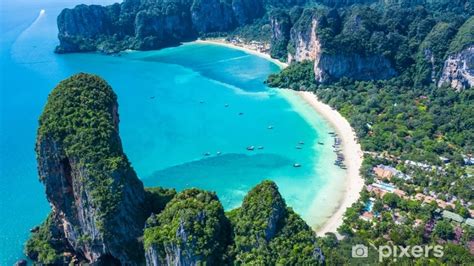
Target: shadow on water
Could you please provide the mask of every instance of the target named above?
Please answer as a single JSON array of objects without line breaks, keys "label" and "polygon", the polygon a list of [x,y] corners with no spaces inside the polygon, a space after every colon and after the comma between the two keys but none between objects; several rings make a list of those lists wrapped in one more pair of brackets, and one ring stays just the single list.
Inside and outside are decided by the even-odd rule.
[{"label": "shadow on water", "polygon": [[251,155],[232,153],[230,154],[214,155],[210,157],[195,161],[189,162],[157,171],[147,178],[143,179],[145,186],[154,186],[171,187],[175,188],[179,191],[188,188],[194,187],[212,191],[218,191],[218,195],[222,202],[225,209],[230,209],[239,206],[246,193],[254,186],[263,180],[273,175],[278,172],[292,169],[292,160],[279,155],[266,153]]}]

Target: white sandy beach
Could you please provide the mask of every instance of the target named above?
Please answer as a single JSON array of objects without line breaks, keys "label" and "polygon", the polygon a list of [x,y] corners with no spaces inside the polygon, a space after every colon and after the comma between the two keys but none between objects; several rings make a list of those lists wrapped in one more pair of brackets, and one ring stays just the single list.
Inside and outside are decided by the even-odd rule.
[{"label": "white sandy beach", "polygon": [[[342,196],[338,201],[333,213],[330,214],[327,220],[323,225],[316,228],[316,233],[321,236],[328,232],[336,233],[338,228],[342,223],[345,210],[358,200],[360,191],[363,189],[364,182],[359,172],[362,163],[363,153],[356,137],[355,133],[347,120],[339,113],[328,105],[321,102],[314,93],[302,91],[291,91],[292,94],[296,94],[331,125],[338,135],[342,142],[342,151],[344,155],[347,168],[345,181],[345,185],[343,189]],[[239,46],[227,42],[223,39],[213,39],[211,40],[199,40],[195,42],[221,45],[236,49],[242,50],[250,54],[256,55],[271,61],[283,68],[289,65],[273,58],[267,54],[251,49],[245,45]],[[339,190],[341,188],[338,183]]]},{"label": "white sandy beach", "polygon": [[323,226],[317,229],[317,234],[321,236],[328,232],[336,232],[337,228],[342,224],[345,210],[358,200],[360,191],[363,189],[364,182],[359,172],[362,163],[363,153],[354,132],[349,123],[341,114],[331,108],[330,106],[319,101],[314,93],[305,91],[295,92],[302,98],[317,112],[332,125],[342,142],[342,151],[344,155],[347,168],[345,182],[345,193],[336,211]]},{"label": "white sandy beach", "polygon": [[288,64],[273,58],[271,58],[269,54],[263,53],[249,48],[245,45],[244,44],[241,46],[232,44],[228,42],[227,42],[223,39],[212,39],[206,40],[208,39],[204,40],[198,40],[194,42],[197,43],[204,43],[218,45],[224,46],[235,49],[241,50],[246,52],[247,53],[261,57],[274,63],[282,68],[284,68],[288,66]]}]

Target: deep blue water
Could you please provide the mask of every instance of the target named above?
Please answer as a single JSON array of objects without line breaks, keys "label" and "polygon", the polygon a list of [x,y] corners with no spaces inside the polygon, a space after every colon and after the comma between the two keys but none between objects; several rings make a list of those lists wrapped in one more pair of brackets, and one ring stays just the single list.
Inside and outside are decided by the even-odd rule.
[{"label": "deep blue water", "polygon": [[[50,210],[37,176],[34,149],[37,121],[49,93],[59,81],[77,72],[97,73],[109,82],[118,95],[121,133],[124,149],[138,174],[147,186],[157,185],[181,189],[195,187],[216,191],[226,209],[237,207],[248,190],[263,179],[275,179],[288,203],[309,222],[313,222],[314,199],[335,172],[329,162],[335,158],[330,151],[329,126],[316,116],[308,119],[308,108],[266,87],[263,82],[268,75],[280,69],[272,63],[241,51],[213,45],[190,44],[158,51],[125,53],[121,56],[108,56],[97,54],[79,54],[57,55],[52,52],[57,44],[55,18],[62,8],[73,6],[79,2],[102,4],[113,1],[75,1],[57,0],[45,1],[21,0],[0,3],[0,227],[0,265],[10,265],[23,256],[22,250],[30,228],[40,223]],[[245,147],[252,146],[263,146],[262,150],[247,151]],[[318,140],[329,144],[324,146],[314,145]],[[294,149],[301,140],[303,149]],[[300,163],[302,168],[294,168],[293,163]]]}]

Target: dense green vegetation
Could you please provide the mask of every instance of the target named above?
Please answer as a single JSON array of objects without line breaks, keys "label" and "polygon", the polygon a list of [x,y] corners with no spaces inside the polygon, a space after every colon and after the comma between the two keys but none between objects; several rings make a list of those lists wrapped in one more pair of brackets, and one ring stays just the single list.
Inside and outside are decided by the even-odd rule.
[{"label": "dense green vegetation", "polygon": [[[347,117],[355,129],[364,150],[380,152],[386,151],[403,159],[411,159],[417,161],[425,161],[435,164],[442,164],[438,156],[442,155],[458,162],[462,161],[461,154],[472,153],[474,148],[474,134],[472,130],[474,123],[474,112],[472,108],[474,97],[473,90],[457,92],[450,89],[433,87],[418,89],[405,85],[398,79],[374,82],[356,82],[345,80],[326,86],[317,87],[311,72],[312,64],[307,62],[291,66],[280,73],[269,77],[268,84],[272,86],[314,90],[321,100],[338,109],[343,115]],[[301,79],[303,73],[307,74],[305,78]]]},{"label": "dense green vegetation", "polygon": [[[346,237],[341,241],[336,241],[331,234],[319,240],[328,262],[334,261],[348,263],[377,263],[377,256],[370,256],[366,259],[350,258],[351,246],[357,244],[373,245],[377,246],[390,244],[394,246],[411,247],[417,245],[423,247],[441,245],[444,253],[442,257],[436,259],[432,254],[428,258],[422,257],[417,259],[411,258],[397,259],[397,263],[408,262],[422,265],[428,261],[439,263],[445,263],[449,265],[469,265],[474,263],[474,259],[465,245],[474,238],[474,229],[467,225],[461,226],[440,218],[440,215],[435,204],[422,204],[418,201],[401,198],[394,194],[389,193],[380,199],[376,199],[375,205],[380,205],[376,222],[360,220],[359,215],[364,209],[363,202],[367,202],[370,197],[375,197],[375,195],[364,190],[361,194],[361,200],[346,211],[343,225],[337,230]],[[383,263],[396,263],[390,258],[386,258]],[[369,251],[369,255],[378,253]]]},{"label": "dense green vegetation", "polygon": [[167,203],[171,201],[176,195],[176,190],[174,189],[168,189],[160,187],[152,187],[150,188],[145,188],[146,213],[149,214],[156,214],[160,213],[163,209],[165,209]]},{"label": "dense green vegetation", "polygon": [[[261,19],[256,20],[254,23],[242,26],[233,31],[229,33],[223,33],[222,36],[226,36],[232,38],[237,38],[235,37],[241,38],[245,40],[252,40],[262,42],[269,42],[271,34],[271,29],[268,23],[268,19],[266,17]],[[206,37],[210,34],[202,36]]]},{"label": "dense green vegetation", "polygon": [[269,86],[273,87],[288,88],[298,90],[307,88],[311,88],[314,84],[315,77],[314,70],[314,62],[307,60],[297,64],[293,64],[290,66],[284,69],[278,74],[271,74],[268,78],[266,82]]},{"label": "dense green vegetation", "polygon": [[[436,58],[435,66],[439,68],[443,61],[451,39],[454,35],[455,31],[467,17],[466,13],[449,13],[440,15],[441,11],[430,10],[421,6],[413,8],[388,7],[383,9],[379,9],[362,6],[342,12],[329,11],[326,15],[321,16],[318,31],[324,51],[328,53],[355,53],[365,55],[377,54],[382,55],[390,60],[397,71],[408,79],[419,80],[413,72],[417,53],[422,53],[426,59],[427,47]],[[431,80],[426,83],[422,85],[430,84]],[[429,62],[429,58],[424,60]]]},{"label": "dense green vegetation", "polygon": [[316,265],[320,263],[321,255],[316,243],[316,236],[312,230],[292,209],[287,207],[275,184],[270,181],[264,181],[248,193],[241,207],[230,211],[225,217],[221,204],[215,194],[196,189],[189,189],[177,194],[166,206],[164,210],[156,215],[152,215],[147,221],[144,234],[144,245],[146,250],[153,250],[158,253],[160,261],[165,261],[169,250],[181,249],[182,257],[200,263],[208,264],[253,265]]},{"label": "dense green vegetation", "polygon": [[233,228],[234,242],[230,249],[231,256],[237,264],[254,265],[318,265],[320,257],[317,251],[315,234],[309,226],[297,215],[289,208],[287,208],[284,200],[281,196],[275,183],[268,181],[264,181],[249,192],[245,198],[241,207],[230,212],[229,215]]},{"label": "dense green vegetation", "polygon": [[196,189],[189,189],[178,194],[168,203],[166,207],[160,214],[151,216],[147,221],[147,225],[144,234],[144,243],[145,249],[153,248],[157,251],[162,261],[166,261],[166,252],[173,249],[182,249],[182,258],[195,258],[196,263],[208,264],[213,265],[222,263],[225,250],[229,240],[230,233],[228,221],[224,214],[223,208],[217,197],[214,193],[207,192]]},{"label": "dense green vegetation", "polygon": [[447,43],[452,39],[457,30],[453,23],[438,22],[431,30],[421,44],[418,50],[418,54],[415,60],[417,64],[415,70],[414,78],[415,76],[414,84],[418,87],[425,84],[429,84],[436,81],[436,77],[438,77],[444,62],[445,55],[447,51],[448,47]]},{"label": "dense green vegetation", "polygon": [[270,55],[274,58],[279,59],[286,62],[287,54],[287,49],[288,43],[290,39],[291,19],[289,15],[284,11],[278,9],[271,12],[269,16],[270,16],[273,23],[272,27],[278,27],[279,31],[274,33],[272,36],[271,42]]},{"label": "dense green vegetation", "polygon": [[64,247],[60,247],[65,243],[62,243],[57,240],[58,236],[53,236],[53,232],[58,232],[54,224],[52,214],[49,214],[46,220],[39,227],[37,231],[33,233],[31,237],[27,242],[25,246],[25,253],[31,258],[40,263],[45,264],[58,264],[62,262],[60,252]]},{"label": "dense green vegetation", "polygon": [[117,130],[118,117],[114,117],[116,113],[116,95],[108,84],[98,76],[80,73],[61,82],[52,92],[49,96],[48,101],[39,120],[38,139],[50,139],[62,147],[67,157],[88,171],[90,179],[84,181],[91,194],[92,201],[100,216],[96,218],[102,225],[100,229],[104,230],[107,225],[103,224],[112,217],[117,210],[117,206],[122,196],[121,188],[125,183],[125,178],[117,179],[111,177],[120,169],[128,169],[130,175],[135,175],[126,157],[123,153]]},{"label": "dense green vegetation", "polygon": [[474,39],[474,17],[471,17],[460,27],[456,36],[452,42],[451,41],[449,52],[452,53],[456,53],[460,51],[466,47],[466,45],[472,44],[472,43]]}]

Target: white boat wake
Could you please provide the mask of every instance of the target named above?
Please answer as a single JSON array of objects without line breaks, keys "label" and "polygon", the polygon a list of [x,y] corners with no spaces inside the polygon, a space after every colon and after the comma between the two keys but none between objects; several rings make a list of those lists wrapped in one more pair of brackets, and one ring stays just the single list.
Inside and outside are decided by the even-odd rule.
[{"label": "white boat wake", "polygon": [[[50,35],[51,26],[47,24],[46,18],[48,17],[47,13],[45,9],[41,9],[38,15],[32,23],[22,32],[19,35],[14,42],[11,49],[11,56],[14,61],[20,64],[36,64],[49,62],[48,56],[44,51],[52,51],[54,48],[54,43],[49,39],[44,38],[45,35]],[[51,49],[36,49],[46,45],[51,46]]]}]

